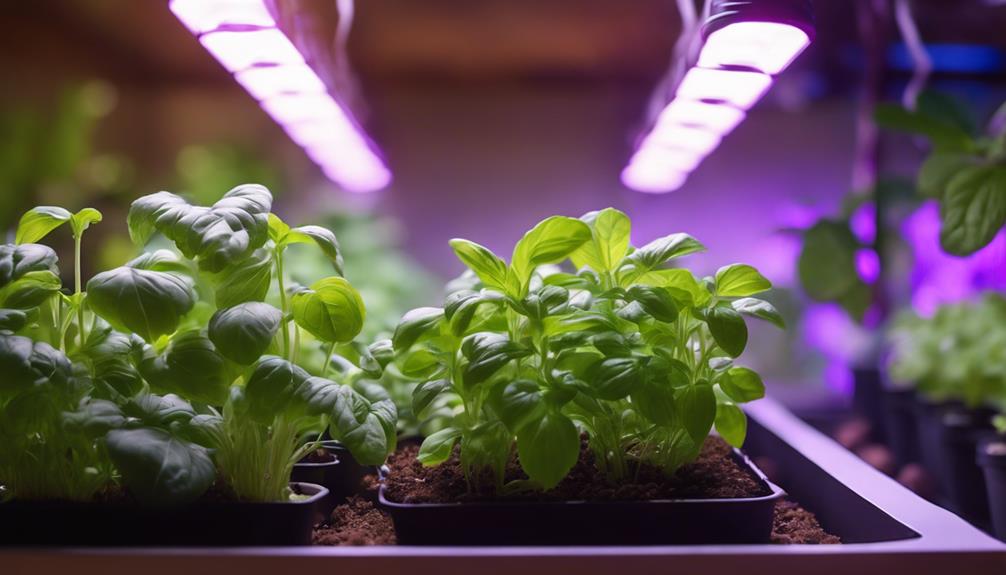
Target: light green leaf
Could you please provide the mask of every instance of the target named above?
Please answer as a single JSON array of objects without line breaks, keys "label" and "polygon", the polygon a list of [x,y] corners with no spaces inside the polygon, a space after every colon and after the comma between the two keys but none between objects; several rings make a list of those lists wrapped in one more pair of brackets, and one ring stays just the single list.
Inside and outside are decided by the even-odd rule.
[{"label": "light green leaf", "polygon": [[682,422],[690,437],[697,443],[701,443],[709,433],[715,419],[717,410],[716,398],[712,386],[700,381],[681,390],[676,397],[676,402]]},{"label": "light green leaf", "polygon": [[940,211],[942,226],[940,233],[940,242],[944,250],[954,255],[965,256],[975,252],[989,244],[1006,223],[1006,166],[974,166],[963,170],[950,180]]},{"label": "light green leaf", "polygon": [[740,408],[732,403],[719,403],[716,410],[715,427],[720,436],[732,446],[738,448],[742,447],[746,437],[747,425],[747,420],[746,416]]},{"label": "light green leaf", "polygon": [[764,397],[765,393],[765,388],[761,378],[757,373],[750,369],[742,367],[735,367],[728,370],[719,381],[720,388],[733,400],[737,402],[750,402]]},{"label": "light green leaf", "polygon": [[677,320],[679,311],[677,304],[669,291],[663,288],[643,285],[634,285],[627,290],[627,296],[629,300],[638,302],[649,316],[659,321],[666,322],[673,322]]},{"label": "light green leaf", "polygon": [[721,268],[717,272],[715,278],[716,294],[721,297],[747,297],[771,289],[772,284],[753,267],[745,264],[732,264]]},{"label": "light green leaf", "polygon": [[426,437],[421,445],[420,450],[417,456],[417,460],[423,465],[429,467],[438,465],[449,459],[455,445],[462,434],[460,430],[453,428],[445,428]]},{"label": "light green leaf", "polygon": [[71,220],[71,226],[75,237],[79,237],[94,223],[102,222],[102,213],[93,208],[85,208],[72,215]]},{"label": "light green leaf", "polygon": [[735,310],[742,314],[768,321],[781,329],[785,329],[785,324],[781,315],[772,304],[764,300],[753,298],[741,298],[730,303]]},{"label": "light green leaf", "polygon": [[246,302],[232,307],[218,310],[209,321],[208,336],[220,353],[230,360],[242,365],[250,365],[266,352],[281,324],[283,312],[264,302]]},{"label": "light green leaf", "polygon": [[15,244],[30,244],[37,243],[52,231],[72,219],[72,214],[64,208],[53,206],[38,206],[26,212],[20,219],[15,237]]},{"label": "light green leaf", "polygon": [[592,238],[571,254],[570,259],[577,268],[588,266],[598,272],[613,272],[621,262],[628,250],[631,231],[631,223],[629,219],[623,212],[610,207],[603,210],[586,214],[579,218],[590,226],[592,234]]},{"label": "light green leaf", "polygon": [[313,243],[319,247],[322,252],[332,263],[334,268],[339,275],[344,275],[344,264],[339,244],[334,233],[324,227],[312,225],[307,225],[290,229],[284,240],[286,244],[301,243]]},{"label": "light green leaf", "polygon": [[599,398],[609,400],[618,400],[631,394],[640,382],[641,376],[638,363],[635,358],[606,358],[602,362],[592,365],[588,370],[586,376],[587,382],[595,391]]},{"label": "light green leaf", "polygon": [[293,295],[292,304],[294,320],[301,327],[319,339],[326,342],[349,342],[357,336],[362,329],[366,312],[364,304],[359,294],[348,281],[340,277],[328,277],[313,283],[310,289],[297,292]]},{"label": "light green leaf", "polygon": [[532,272],[538,266],[546,264],[559,263],[591,238],[591,230],[586,224],[577,219],[561,216],[552,216],[542,221],[524,235],[517,243],[514,249],[511,265],[516,279],[520,286],[521,294],[511,294],[524,296]]},{"label": "light green leaf", "polygon": [[690,235],[683,233],[676,233],[656,239],[634,251],[623,260],[623,265],[631,264],[631,271],[622,285],[630,283],[637,277],[642,275],[663,265],[669,260],[705,250],[704,246]]},{"label": "light green leaf", "polygon": [[580,445],[579,434],[574,424],[568,417],[556,412],[550,412],[540,418],[530,421],[517,432],[517,444],[519,460],[522,468],[528,475],[530,479],[546,490],[551,489],[563,479],[579,458]]},{"label": "light green leaf", "polygon": [[712,295],[706,287],[696,279],[692,272],[686,269],[661,269],[651,271],[641,275],[634,281],[638,283],[666,289],[681,303],[693,307],[703,307],[711,300]]},{"label": "light green leaf", "polygon": [[486,247],[470,241],[456,238],[448,242],[458,258],[470,269],[475,273],[486,287],[502,291],[506,290],[506,281],[507,267],[505,262]]}]

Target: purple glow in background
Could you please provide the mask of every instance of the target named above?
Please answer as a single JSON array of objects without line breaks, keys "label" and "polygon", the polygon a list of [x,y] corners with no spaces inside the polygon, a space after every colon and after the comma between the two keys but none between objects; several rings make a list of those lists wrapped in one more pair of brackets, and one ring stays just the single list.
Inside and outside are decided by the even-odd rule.
[{"label": "purple glow in background", "polygon": [[[647,136],[643,138],[636,153],[622,172],[622,184],[638,191],[657,193],[669,192],[680,188],[704,157],[715,151],[724,136],[732,131],[745,117],[746,113],[770,88],[773,75],[782,71],[809,45],[810,39],[803,30],[788,24],[765,22],[737,22],[715,31],[706,40],[701,49],[697,64],[687,72],[677,88],[675,96],[659,115]],[[694,152],[700,159],[695,165],[682,171],[679,164],[640,160],[640,153],[655,147],[680,148]]]},{"label": "purple glow in background", "polygon": [[941,249],[939,241],[940,222],[938,203],[930,200],[905,221],[901,231],[912,247],[914,259],[911,275],[912,295],[912,304],[916,311],[924,315],[931,315],[940,304],[950,303],[969,298],[988,290],[1006,290],[1006,231],[1000,231],[988,246],[967,257],[959,257],[948,255]]},{"label": "purple glow in background", "polygon": [[327,177],[351,192],[370,192],[386,187],[391,182],[391,174],[349,112],[326,91],[324,82],[306,63],[301,53],[279,28],[263,0],[171,0],[170,9],[207,49],[261,105],[264,109],[319,166]]}]

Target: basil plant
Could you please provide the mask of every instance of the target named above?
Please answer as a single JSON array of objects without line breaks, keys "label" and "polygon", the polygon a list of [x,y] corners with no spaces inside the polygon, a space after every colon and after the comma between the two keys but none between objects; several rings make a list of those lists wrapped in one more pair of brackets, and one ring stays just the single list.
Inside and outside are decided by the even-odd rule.
[{"label": "basil plant", "polygon": [[[631,222],[623,212],[610,208],[576,218],[550,216],[524,235],[516,245],[508,262],[478,243],[456,238],[449,243],[469,272],[451,285],[443,307],[414,309],[403,317],[394,334],[395,365],[403,374],[421,380],[413,395],[413,411],[420,415],[447,395],[459,403],[448,426],[424,439],[418,457],[425,466],[445,462],[459,444],[460,461],[472,491],[548,489],[559,483],[579,459],[584,435],[600,472],[615,482],[629,478],[640,465],[654,465],[669,474],[696,458],[713,427],[730,445],[741,446],[746,435],[746,417],[738,405],[764,396],[763,382],[756,372],[734,364],[748,343],[747,315],[783,326],[779,313],[766,301],[752,297],[772,287],[751,265],[735,264],[720,268],[713,277],[698,278],[686,269],[667,267],[676,259],[705,249],[695,238],[683,233],[667,235],[638,248],[630,245]],[[527,479],[505,484],[504,471],[515,450]]]},{"label": "basil plant", "polygon": [[[99,490],[117,481],[140,501],[156,504],[186,503],[201,497],[215,482],[241,500],[270,501],[289,498],[288,479],[293,464],[315,445],[303,436],[326,429],[365,464],[380,464],[395,446],[395,407],[385,393],[358,385],[333,367],[333,360],[345,365],[344,348],[369,362],[353,369],[379,377],[382,366],[365,347],[353,342],[363,327],[366,309],[356,289],[343,277],[340,247],[332,231],[316,226],[290,227],[271,212],[272,196],[262,185],[240,185],[211,206],[197,206],[168,191],[141,197],[132,204],[128,217],[129,233],[140,249],[157,237],[159,245],[117,268],[93,275],[84,287],[80,273],[80,236],[102,216],[91,208],[75,214],[51,206],[32,209],[20,221],[14,245],[0,246],[0,362],[12,375],[0,383],[0,481],[7,497],[89,500]],[[285,252],[301,243],[326,255],[332,274],[308,286],[293,285],[284,274]],[[58,273],[56,253],[36,242],[69,221],[76,241],[74,290],[64,294]]]},{"label": "basil plant", "polygon": [[908,312],[897,317],[889,333],[889,341],[891,345],[890,373],[893,380],[902,385],[913,385],[923,395],[937,401],[959,401],[970,407],[996,407],[1001,410],[1006,409],[1006,299],[1001,294],[989,292],[976,301],[943,305],[929,318]]}]

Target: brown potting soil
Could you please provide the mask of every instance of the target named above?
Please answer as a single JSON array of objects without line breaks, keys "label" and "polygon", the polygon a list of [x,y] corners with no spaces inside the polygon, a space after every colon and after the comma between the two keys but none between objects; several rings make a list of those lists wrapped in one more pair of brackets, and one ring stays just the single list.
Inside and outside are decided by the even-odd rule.
[{"label": "brown potting soil", "polygon": [[310,452],[301,459],[299,463],[310,463],[314,464],[325,463],[329,463],[337,460],[337,457],[324,448],[318,448]]},{"label": "brown potting soil", "polygon": [[[315,545],[346,546],[395,545],[397,538],[391,517],[385,512],[377,508],[374,502],[360,496],[354,496],[334,510],[330,524],[317,527],[312,540]],[[841,542],[838,537],[827,532],[820,526],[815,516],[794,502],[783,499],[776,504],[771,542],[775,544],[837,544]]]},{"label": "brown potting soil", "polygon": [[[736,462],[729,445],[718,437],[711,437],[705,442],[697,461],[680,468],[674,476],[669,478],[657,467],[643,465],[638,471],[632,470],[630,480],[614,484],[596,470],[592,451],[583,446],[579,459],[570,472],[555,488],[546,492],[530,492],[508,495],[508,499],[615,501],[694,498],[724,499],[762,496],[769,494],[764,485]],[[457,452],[444,464],[434,467],[425,467],[415,458],[419,447],[407,446],[394,454],[389,460],[390,473],[386,481],[385,495],[390,500],[403,503],[435,503],[493,499],[497,497],[493,492],[473,493],[469,491]],[[524,479],[515,454],[506,472],[506,481]]]}]

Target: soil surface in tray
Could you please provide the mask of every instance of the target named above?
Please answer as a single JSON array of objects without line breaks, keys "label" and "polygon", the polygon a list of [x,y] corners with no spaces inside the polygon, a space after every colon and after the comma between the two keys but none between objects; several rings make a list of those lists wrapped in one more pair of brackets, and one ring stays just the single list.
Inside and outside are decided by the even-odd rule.
[{"label": "soil surface in tray", "polygon": [[320,448],[311,451],[300,460],[299,463],[305,463],[318,464],[329,463],[337,461],[337,457],[326,449],[324,448]]},{"label": "soil surface in tray", "polygon": [[[361,496],[354,496],[334,510],[330,523],[316,528],[313,538],[314,545],[347,546],[392,545],[398,543],[393,523],[389,515],[377,508],[372,501]],[[823,530],[813,514],[791,501],[783,500],[776,504],[771,542],[775,544],[840,544],[840,538]]]},{"label": "soil surface in tray", "polygon": [[[734,460],[731,447],[719,437],[710,437],[704,444],[698,460],[678,470],[670,479],[658,468],[645,465],[637,471],[632,469],[628,481],[616,484],[609,482],[595,467],[593,453],[584,445],[578,462],[559,485],[545,493],[534,492],[506,496],[511,499],[611,501],[696,498],[716,499],[756,497],[770,494],[765,486]],[[425,467],[416,460],[418,446],[406,446],[389,458],[390,473],[386,481],[385,496],[392,501],[406,503],[434,503],[496,499],[493,493],[470,493],[458,459],[458,450],[446,463],[435,467]],[[527,478],[522,474],[515,454],[507,469],[506,481]]]}]

